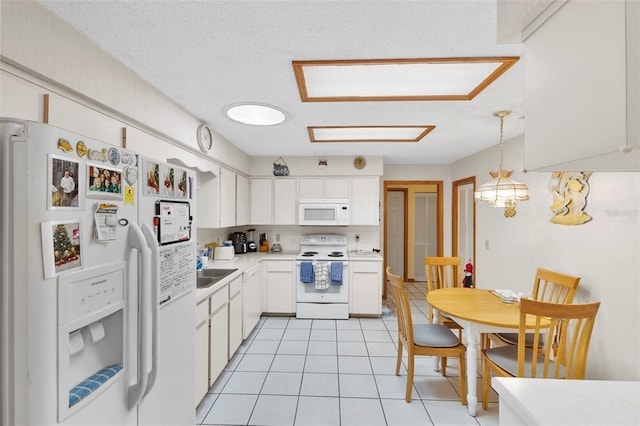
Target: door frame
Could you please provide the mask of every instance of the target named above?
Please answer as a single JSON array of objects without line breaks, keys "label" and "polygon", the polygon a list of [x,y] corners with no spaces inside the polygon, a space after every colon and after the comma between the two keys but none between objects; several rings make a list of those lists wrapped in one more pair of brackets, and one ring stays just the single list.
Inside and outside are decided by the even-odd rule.
[{"label": "door frame", "polygon": [[[458,191],[459,187],[470,184],[473,185],[474,192],[476,188],[476,176],[472,176],[452,182],[452,227],[451,231],[452,239],[452,256],[458,256],[458,249],[459,223],[458,219],[459,213],[459,202]],[[474,199],[473,206],[473,260],[474,274],[475,276],[476,262],[476,204]]]},{"label": "door frame", "polygon": [[[389,188],[393,185],[402,185],[408,187],[422,185],[432,185],[436,186],[437,202],[437,256],[443,256],[444,245],[443,242],[444,228],[443,230],[444,216],[443,200],[444,196],[443,191],[444,181],[440,180],[437,181],[427,180],[414,181],[394,180],[385,181],[383,193],[383,297],[385,300],[387,296],[387,280],[386,276],[387,258],[387,241],[386,237],[388,216],[387,218],[387,205],[388,207],[387,192],[390,190],[397,190],[402,188]],[[408,214],[407,208],[405,208],[405,227],[403,236],[405,243],[404,263],[405,267],[403,278],[407,281],[413,281],[412,279],[406,280],[407,258],[408,245],[407,247],[408,226],[406,218]],[[407,203],[408,196],[405,196],[405,203]]]},{"label": "door frame", "polygon": [[[386,271],[387,261],[387,211],[387,195],[388,191],[397,192],[403,192],[404,194],[403,200],[404,204],[403,209],[403,258],[402,265],[403,263],[402,275],[404,278],[407,274],[407,260],[406,255],[408,247],[408,242],[406,237],[408,233],[408,188],[390,188],[385,190],[384,199],[384,225],[383,229],[384,235],[384,271]],[[385,290],[385,298],[386,296],[386,288]]]}]

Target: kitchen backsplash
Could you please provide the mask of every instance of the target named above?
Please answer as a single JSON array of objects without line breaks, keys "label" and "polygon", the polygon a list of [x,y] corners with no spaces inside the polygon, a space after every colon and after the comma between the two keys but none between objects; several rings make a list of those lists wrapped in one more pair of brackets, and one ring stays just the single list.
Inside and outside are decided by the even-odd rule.
[{"label": "kitchen backsplash", "polygon": [[[221,243],[228,239],[230,234],[234,232],[247,232],[248,229],[255,229],[255,239],[261,233],[266,233],[270,246],[278,242],[284,251],[298,251],[300,247],[300,238],[302,234],[321,233],[332,233],[346,235],[348,240],[348,246],[349,250],[364,250],[381,249],[380,244],[380,232],[378,227],[370,226],[326,227],[277,226],[273,225],[258,226],[247,225],[247,226],[234,227],[221,229],[209,229],[197,228],[197,241],[199,246],[208,242],[217,241]],[[360,237],[356,242],[356,235]]]}]

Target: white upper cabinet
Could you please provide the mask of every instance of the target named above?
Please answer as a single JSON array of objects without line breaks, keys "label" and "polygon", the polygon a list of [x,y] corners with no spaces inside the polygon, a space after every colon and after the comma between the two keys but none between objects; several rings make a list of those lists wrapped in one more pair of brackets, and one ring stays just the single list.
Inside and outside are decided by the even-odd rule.
[{"label": "white upper cabinet", "polygon": [[379,190],[379,177],[375,177],[351,178],[351,195],[350,199],[351,215],[351,225],[379,225]]},{"label": "white upper cabinet", "polygon": [[525,40],[525,143],[524,164],[526,169],[544,171],[640,171],[639,101],[638,86],[640,46],[640,3],[634,0],[621,1],[568,1]]},{"label": "white upper cabinet", "polygon": [[273,224],[280,225],[295,225],[297,214],[296,215],[297,206],[296,179],[276,179],[274,181],[274,202],[273,206],[274,210],[274,219]]},{"label": "white upper cabinet", "polygon": [[196,202],[196,228],[219,228],[219,168],[216,167],[217,175],[212,172],[198,172],[197,177]]},{"label": "white upper cabinet", "polygon": [[273,178],[252,178],[250,182],[251,197],[250,216],[250,221],[252,225],[265,225],[273,223],[273,204],[274,200],[273,193]]},{"label": "white upper cabinet", "polygon": [[249,179],[246,177],[238,174],[236,177],[236,225],[239,226],[250,224],[250,188]]},{"label": "white upper cabinet", "polygon": [[298,178],[299,191],[298,198],[349,198],[349,178]]},{"label": "white upper cabinet", "polygon": [[220,227],[222,228],[234,226],[236,225],[236,173],[222,167],[220,170]]}]

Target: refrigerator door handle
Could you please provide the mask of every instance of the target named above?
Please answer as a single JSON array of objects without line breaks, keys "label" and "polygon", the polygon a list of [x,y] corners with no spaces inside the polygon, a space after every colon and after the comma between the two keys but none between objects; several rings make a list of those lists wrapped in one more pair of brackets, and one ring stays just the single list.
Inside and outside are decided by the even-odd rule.
[{"label": "refrigerator door handle", "polygon": [[151,250],[151,257],[155,260],[150,277],[151,283],[151,314],[152,318],[151,325],[151,338],[152,342],[151,359],[151,363],[146,388],[143,397],[153,388],[157,374],[158,356],[158,335],[159,331],[158,327],[159,309],[159,289],[160,285],[158,265],[156,264],[159,258],[159,251],[155,233],[152,229],[149,224],[145,223],[142,227],[142,231]]},{"label": "refrigerator door handle", "polygon": [[139,404],[142,399],[148,384],[148,377],[151,361],[151,335],[150,331],[151,325],[151,269],[152,263],[151,250],[147,244],[143,233],[136,223],[130,221],[128,233],[128,245],[132,248],[139,250],[141,261],[140,267],[141,275],[140,273],[141,281],[138,287],[138,303],[140,311],[138,318],[140,322],[138,337],[138,373],[137,382],[129,387],[128,392],[128,406],[130,410]]}]

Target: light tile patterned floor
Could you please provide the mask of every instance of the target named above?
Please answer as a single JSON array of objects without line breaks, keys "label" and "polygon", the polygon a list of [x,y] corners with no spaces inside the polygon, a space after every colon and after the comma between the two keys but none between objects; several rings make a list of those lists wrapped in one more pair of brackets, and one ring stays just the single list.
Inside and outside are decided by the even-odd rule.
[{"label": "light tile patterned floor", "polygon": [[[395,376],[397,346],[397,322],[393,314],[379,318],[354,318],[347,320],[300,320],[293,318],[263,317],[249,339],[245,341],[199,406],[197,412],[197,425],[340,425],[498,425],[497,397],[493,392],[489,411],[483,411],[479,405],[477,418],[470,417],[459,399],[457,359],[449,359],[448,378],[433,370],[434,363],[432,357],[417,357],[412,403],[405,403],[406,371],[404,365],[400,376]],[[407,283],[412,303],[412,314],[415,322],[427,321],[426,283]]]}]

